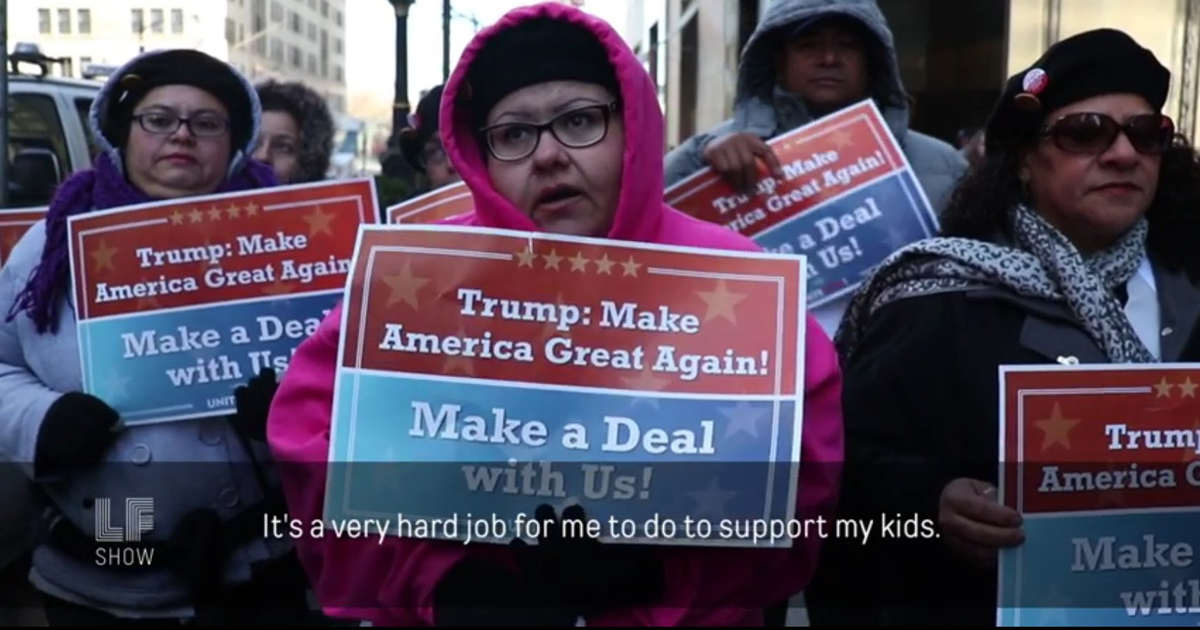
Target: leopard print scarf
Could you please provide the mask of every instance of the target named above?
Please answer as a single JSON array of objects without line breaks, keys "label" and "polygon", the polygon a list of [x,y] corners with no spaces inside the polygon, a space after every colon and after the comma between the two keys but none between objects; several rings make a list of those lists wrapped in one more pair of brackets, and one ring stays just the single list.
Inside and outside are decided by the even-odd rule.
[{"label": "leopard print scarf", "polygon": [[872,272],[852,298],[834,340],[844,363],[848,361],[859,344],[870,316],[882,306],[901,298],[987,286],[1001,286],[1022,295],[1066,304],[1113,363],[1144,363],[1156,361],[1134,331],[1112,289],[1126,283],[1137,270],[1145,249],[1148,226],[1144,217],[1110,247],[1085,260],[1067,239],[1027,206],[1020,205],[1012,215],[1015,248],[966,238],[934,238],[914,243],[892,254]]}]

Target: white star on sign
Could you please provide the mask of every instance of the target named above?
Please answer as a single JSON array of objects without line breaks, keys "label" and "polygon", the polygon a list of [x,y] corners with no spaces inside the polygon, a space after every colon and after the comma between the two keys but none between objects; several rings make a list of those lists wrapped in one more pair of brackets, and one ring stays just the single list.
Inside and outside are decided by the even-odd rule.
[{"label": "white star on sign", "polygon": [[123,402],[128,393],[126,387],[130,379],[121,375],[118,371],[113,371],[105,381],[104,395],[103,397],[110,404],[118,405]]},{"label": "white star on sign", "polygon": [[719,410],[729,421],[724,437],[729,438],[739,433],[745,433],[754,438],[758,438],[757,425],[767,414],[767,408],[753,406],[744,401],[740,401],[735,407],[726,407]]},{"label": "white star on sign", "polygon": [[723,518],[725,514],[725,504],[735,496],[737,492],[721,490],[718,479],[714,475],[706,489],[687,493],[697,502],[696,517],[711,515],[718,519]]},{"label": "white star on sign", "polygon": [[1068,626],[1072,625],[1067,618],[1066,611],[1072,601],[1061,594],[1058,584],[1054,584],[1044,596],[1040,598],[1038,606],[1040,610],[1039,625],[1044,626]]}]

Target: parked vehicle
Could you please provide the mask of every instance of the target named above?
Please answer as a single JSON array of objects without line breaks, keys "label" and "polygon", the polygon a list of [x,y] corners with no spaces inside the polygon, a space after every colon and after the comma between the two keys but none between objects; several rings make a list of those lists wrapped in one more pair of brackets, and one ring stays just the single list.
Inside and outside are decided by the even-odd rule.
[{"label": "parked vehicle", "polygon": [[[21,43],[9,56],[10,66],[6,73],[9,94],[8,113],[8,174],[9,208],[35,207],[47,205],[56,186],[69,175],[90,166],[95,150],[91,143],[87,120],[90,107],[101,86],[98,81],[50,77],[50,67],[61,60],[44,56],[36,45]],[[32,66],[39,68],[41,73],[27,73],[22,70]]]}]

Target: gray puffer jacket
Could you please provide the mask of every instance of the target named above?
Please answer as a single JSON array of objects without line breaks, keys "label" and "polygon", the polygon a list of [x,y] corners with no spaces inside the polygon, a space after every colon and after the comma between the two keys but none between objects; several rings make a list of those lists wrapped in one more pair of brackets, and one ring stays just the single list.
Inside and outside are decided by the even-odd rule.
[{"label": "gray puffer jacket", "polygon": [[[908,99],[901,80],[893,37],[885,18],[874,0],[773,0],[745,47],[740,62],[733,117],[708,132],[695,135],[666,155],[665,182],[668,188],[708,165],[703,160],[703,150],[711,140],[736,132],[750,132],[768,140],[815,120],[799,97],[785,92],[776,85],[775,54],[783,40],[782,35],[799,21],[822,14],[837,13],[852,17],[863,23],[878,39],[875,49],[877,67],[882,68],[872,89],[872,95],[907,158],[935,213],[941,213],[958,181],[967,171],[968,163],[960,152],[946,142],[910,129]],[[845,300],[837,300],[814,313],[830,335],[840,319]]]}]

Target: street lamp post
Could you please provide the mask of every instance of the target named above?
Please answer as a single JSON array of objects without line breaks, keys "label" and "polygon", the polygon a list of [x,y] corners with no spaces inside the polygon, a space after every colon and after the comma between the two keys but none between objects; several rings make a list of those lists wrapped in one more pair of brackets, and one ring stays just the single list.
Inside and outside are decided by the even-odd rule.
[{"label": "street lamp post", "polygon": [[393,111],[393,135],[398,134],[402,128],[408,126],[407,118],[411,108],[407,99],[407,24],[408,10],[415,0],[388,0],[395,10],[396,20],[395,60],[396,62],[395,91]]},{"label": "street lamp post", "polygon": [[414,172],[404,159],[399,149],[399,134],[408,126],[408,118],[411,108],[407,98],[408,91],[407,78],[407,20],[409,8],[416,0],[388,0],[395,12],[396,20],[395,63],[395,91],[393,107],[392,126],[388,155],[381,165],[385,175],[402,179],[412,184],[414,179]]}]

